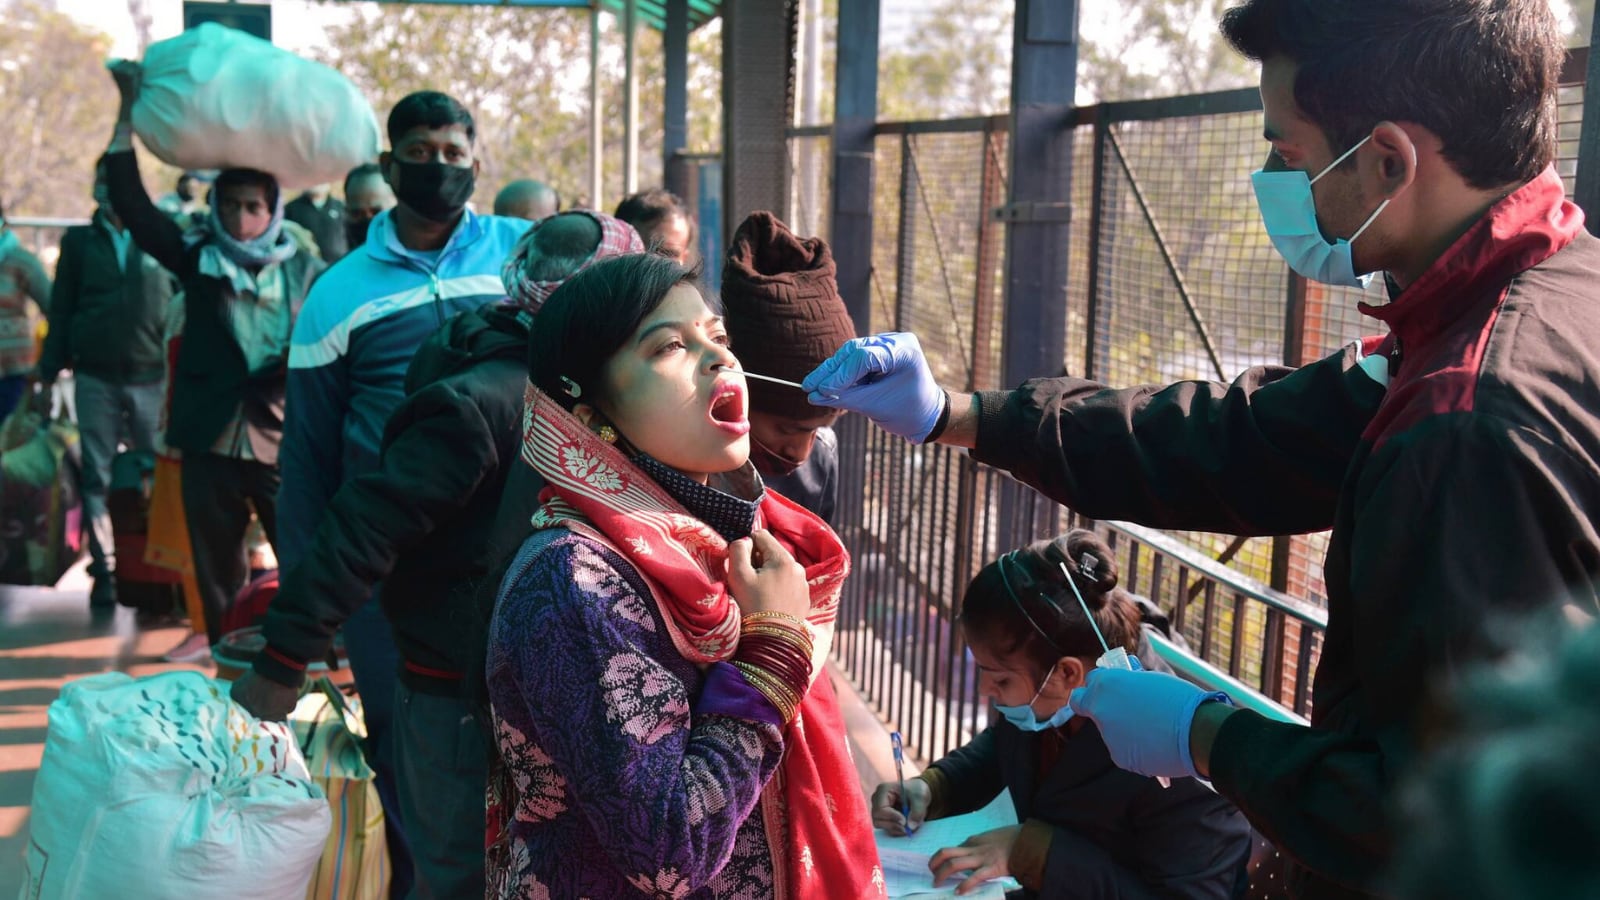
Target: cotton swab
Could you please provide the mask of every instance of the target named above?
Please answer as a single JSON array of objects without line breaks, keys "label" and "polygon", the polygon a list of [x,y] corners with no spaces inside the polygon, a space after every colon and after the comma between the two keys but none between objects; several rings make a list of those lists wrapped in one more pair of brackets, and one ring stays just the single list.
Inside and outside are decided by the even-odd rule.
[{"label": "cotton swab", "polygon": [[[1110,648],[1076,583],[1065,563],[1057,562],[1069,585],[1081,606],[1105,653],[1097,661],[1096,665],[1100,668],[1132,670],[1132,666],[1125,647]],[[1170,778],[1162,776],[1156,779],[1163,788],[1169,788],[1171,783]]]},{"label": "cotton swab", "polygon": [[803,391],[807,390],[801,384],[773,377],[750,372],[746,370],[734,370],[738,371],[747,378],[752,378],[777,384]]},{"label": "cotton swab", "polygon": [[1097,662],[1097,666],[1104,668],[1132,669],[1125,648],[1119,647],[1115,653],[1111,650],[1093,615],[1065,563],[1057,562],[1059,566],[1103,649],[1104,653]]}]

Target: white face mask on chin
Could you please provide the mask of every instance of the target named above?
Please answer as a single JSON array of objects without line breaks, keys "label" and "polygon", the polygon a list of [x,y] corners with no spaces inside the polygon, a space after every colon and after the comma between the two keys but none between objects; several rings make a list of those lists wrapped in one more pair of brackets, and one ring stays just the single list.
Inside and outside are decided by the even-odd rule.
[{"label": "white face mask on chin", "polygon": [[1375,277],[1371,274],[1357,275],[1354,270],[1350,246],[1380,215],[1393,198],[1386,198],[1350,238],[1328,242],[1319,230],[1312,186],[1372,138],[1370,134],[1313,177],[1300,170],[1252,172],[1251,179],[1264,225],[1274,246],[1293,271],[1308,279],[1329,285],[1366,288]]}]

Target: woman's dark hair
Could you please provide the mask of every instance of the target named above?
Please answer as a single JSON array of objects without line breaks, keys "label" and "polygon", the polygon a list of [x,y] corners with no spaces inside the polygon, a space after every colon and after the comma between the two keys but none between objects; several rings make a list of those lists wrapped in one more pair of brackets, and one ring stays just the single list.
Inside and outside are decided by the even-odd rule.
[{"label": "woman's dark hair", "polygon": [[[606,259],[585,268],[562,284],[543,305],[532,326],[529,343],[529,376],[532,383],[569,411],[579,402],[591,403],[603,397],[601,372],[607,362],[676,285],[698,285],[698,269],[685,268],[674,261],[651,254],[632,254]],[[720,314],[720,300],[701,292],[708,305]],[[565,378],[578,387],[579,397],[573,397]]]},{"label": "woman's dark hair", "polygon": [[1227,11],[1220,22],[1223,35],[1239,53],[1257,62],[1280,56],[1297,63],[1294,98],[1305,115],[1322,129],[1335,155],[1346,151],[1384,120],[1419,123],[1441,138],[1443,155],[1468,183],[1479,190],[1532,180],[1555,158],[1557,137],[1556,91],[1565,54],[1561,32],[1548,0],[1249,0]]},{"label": "woman's dark hair", "polygon": [[234,187],[259,187],[263,189],[268,209],[276,209],[279,198],[279,185],[277,179],[269,173],[249,168],[229,168],[221,171],[213,182],[209,205],[215,206],[219,204],[225,190]]},{"label": "woman's dark hair", "polygon": [[618,205],[612,216],[633,226],[653,252],[659,242],[655,231],[672,216],[682,216],[690,225],[692,234],[694,221],[682,199],[675,194],[663,188],[652,188],[626,197]]},{"label": "woman's dark hair", "polygon": [[411,130],[418,127],[434,129],[457,125],[463,126],[469,142],[475,142],[475,123],[472,115],[463,105],[449,95],[436,91],[425,90],[412,93],[401,99],[392,109],[386,122],[386,131],[391,147],[398,143]]},{"label": "woman's dark hair", "polygon": [[1078,528],[1050,541],[1043,541],[1005,555],[981,569],[968,587],[962,601],[960,620],[969,642],[983,644],[1003,656],[1021,653],[1043,672],[1065,656],[1093,659],[1105,652],[1066,578],[1072,577],[1108,645],[1136,651],[1140,635],[1140,613],[1130,598],[1117,587],[1118,571],[1109,546],[1095,533]]}]

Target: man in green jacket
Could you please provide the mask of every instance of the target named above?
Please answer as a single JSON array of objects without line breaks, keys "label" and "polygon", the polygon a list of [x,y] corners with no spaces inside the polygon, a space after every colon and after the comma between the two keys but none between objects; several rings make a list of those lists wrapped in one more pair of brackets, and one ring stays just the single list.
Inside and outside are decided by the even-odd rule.
[{"label": "man in green jacket", "polygon": [[94,190],[96,208],[90,225],[70,227],[63,236],[51,302],[49,329],[38,368],[39,382],[51,386],[63,369],[73,369],[76,407],[82,443],[82,497],[88,526],[92,576],[91,607],[108,608],[115,604],[115,545],[107,498],[113,459],[122,440],[134,451],[154,454],[164,394],[163,325],[174,291],[173,277],[134,243],[131,234],[111,208],[102,167],[97,167]]}]

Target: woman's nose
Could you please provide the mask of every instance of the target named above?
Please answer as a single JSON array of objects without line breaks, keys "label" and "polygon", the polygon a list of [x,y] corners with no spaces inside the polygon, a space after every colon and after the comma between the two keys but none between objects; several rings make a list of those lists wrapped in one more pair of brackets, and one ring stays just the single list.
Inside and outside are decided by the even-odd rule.
[{"label": "woman's nose", "polygon": [[714,343],[708,345],[708,358],[710,365],[710,369],[714,374],[722,369],[743,370],[737,358],[728,347]]}]

